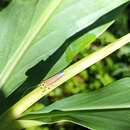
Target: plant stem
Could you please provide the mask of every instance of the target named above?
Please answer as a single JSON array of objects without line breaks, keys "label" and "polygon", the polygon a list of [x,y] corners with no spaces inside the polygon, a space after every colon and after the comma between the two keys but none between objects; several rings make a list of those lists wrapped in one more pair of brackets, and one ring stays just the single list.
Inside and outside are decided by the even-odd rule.
[{"label": "plant stem", "polygon": [[115,51],[123,46],[129,42],[130,42],[130,33],[129,33],[115,42],[108,45],[84,58],[77,62],[72,65],[63,71],[47,80],[42,82],[41,83],[38,87],[24,97],[19,101],[10,109],[12,113],[12,115],[16,118],[17,118],[26,110],[33,104],[35,103],[44,96],[46,95],[57,87],[59,86],[74,76],[87,68],[92,65],[101,60]]}]

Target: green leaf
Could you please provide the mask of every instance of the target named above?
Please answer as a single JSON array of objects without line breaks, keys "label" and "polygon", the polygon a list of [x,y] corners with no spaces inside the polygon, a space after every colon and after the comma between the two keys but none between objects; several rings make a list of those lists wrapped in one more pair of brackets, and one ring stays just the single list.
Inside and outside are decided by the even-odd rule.
[{"label": "green leaf", "polygon": [[[96,27],[83,35],[84,36],[81,36],[75,40],[71,42],[68,46],[65,51],[57,62],[52,67],[49,71],[46,77],[46,78],[50,77],[55,74],[62,70],[71,63],[73,59],[77,54],[83,50],[83,49],[88,48],[92,45],[90,44],[95,41],[97,37],[98,38],[111,24],[115,21],[112,21],[108,22],[106,24],[100,23],[101,25]],[[70,42],[68,41],[67,41],[68,43]]]},{"label": "green leaf", "polygon": [[57,50],[65,41],[65,40],[69,38],[78,32],[92,24],[102,16],[130,0],[114,0],[112,3],[108,0],[103,1],[101,0],[94,0],[90,1],[82,0],[78,1],[72,0],[64,0],[66,1],[58,0],[50,0],[46,1],[40,0],[39,1],[35,0],[13,0],[8,7],[0,12],[0,26],[1,30],[0,37],[0,62],[1,60],[0,69],[0,86],[5,95],[6,96],[10,95],[26,79],[25,72],[41,60],[45,60]]},{"label": "green leaf", "polygon": [[69,97],[56,102],[46,107],[42,110],[39,111],[26,114],[20,119],[22,123],[22,121],[39,121],[44,123],[42,124],[48,124],[57,122],[62,121],[74,122],[75,123],[92,129],[101,130],[126,130],[130,129],[130,104],[129,100],[130,94],[130,78],[125,78],[120,80],[119,80],[101,89],[89,92],[86,92]]},{"label": "green leaf", "polygon": [[[25,83],[16,91],[3,102],[6,105],[3,105],[7,108],[1,108],[2,112],[4,109],[4,111],[11,106],[17,101],[20,100],[22,94],[22,96],[23,96],[30,92],[33,88],[32,86],[35,86],[38,82],[39,84],[39,79],[43,79],[44,75],[49,71],[50,72],[46,75],[46,79],[47,78],[60,71],[66,67],[71,62],[75,55],[79,53],[82,50],[86,48],[89,48],[91,44],[96,38],[97,37],[105,31],[113,22],[113,21],[106,24],[100,26],[92,30],[87,33],[86,33],[82,36],[78,38],[72,42],[71,43],[67,48],[58,61],[53,66],[51,65],[52,61],[56,60],[59,55],[60,55],[59,53],[55,55],[44,63],[39,65],[38,64],[37,70],[35,67],[28,71],[28,73],[27,73],[29,77]],[[64,49],[60,49],[60,53],[62,50]],[[37,78],[36,76],[37,74]]]}]

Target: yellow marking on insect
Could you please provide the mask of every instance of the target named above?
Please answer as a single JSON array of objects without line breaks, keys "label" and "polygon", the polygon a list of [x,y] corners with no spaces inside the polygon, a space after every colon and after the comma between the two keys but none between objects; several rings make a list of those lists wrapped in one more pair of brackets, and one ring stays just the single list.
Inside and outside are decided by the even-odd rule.
[{"label": "yellow marking on insect", "polygon": [[40,87],[40,88],[43,93],[46,89],[44,85],[44,84],[41,83],[37,86]]}]

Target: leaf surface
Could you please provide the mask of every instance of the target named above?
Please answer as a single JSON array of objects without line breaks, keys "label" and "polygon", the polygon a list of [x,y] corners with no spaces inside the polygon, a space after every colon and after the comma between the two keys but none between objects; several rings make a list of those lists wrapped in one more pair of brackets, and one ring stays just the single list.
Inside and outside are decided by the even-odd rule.
[{"label": "leaf surface", "polygon": [[107,86],[98,90],[93,91],[89,92],[86,92],[69,97],[65,99],[63,99],[52,104],[39,111],[35,112],[31,112],[27,114],[26,114],[19,120],[24,121],[38,121],[43,124],[48,124],[57,122],[62,121],[66,121],[73,122],[88,128],[99,130],[126,130],[130,129],[130,97],[130,78],[125,78],[114,82]]},{"label": "leaf surface", "polygon": [[73,0],[50,0],[46,1],[40,0],[39,1],[35,0],[13,0],[8,7],[0,12],[0,26],[1,30],[0,37],[0,86],[5,96],[9,95],[21,85],[26,78],[25,72],[30,68],[40,61],[45,60],[50,56],[69,38],[78,32],[89,26],[98,20],[102,16],[106,14],[116,8],[124,4],[130,0],[114,0],[112,3],[108,0],[103,1],[101,0],[94,0],[90,1],[86,0],[81,0],[77,1]]}]

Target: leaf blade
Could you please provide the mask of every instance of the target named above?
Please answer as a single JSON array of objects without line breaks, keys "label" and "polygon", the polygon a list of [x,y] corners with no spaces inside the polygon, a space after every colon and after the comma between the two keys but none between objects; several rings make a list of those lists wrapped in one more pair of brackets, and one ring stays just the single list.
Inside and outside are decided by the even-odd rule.
[{"label": "leaf blade", "polygon": [[5,83],[8,78],[13,70],[16,66],[19,61],[23,56],[26,51],[29,47],[32,41],[36,36],[37,34],[46,23],[49,18],[57,7],[61,2],[61,0],[53,0],[45,11],[41,16],[37,22],[33,27],[33,28],[30,29],[25,36],[25,37],[20,45],[17,49],[15,53],[13,55],[9,60],[3,70],[0,74],[0,86],[2,87]]},{"label": "leaf blade", "polygon": [[[6,70],[7,75],[9,75],[8,73],[10,73],[10,75],[6,83],[4,79],[4,84],[2,88],[2,90],[6,97],[8,96],[20,86],[27,77],[25,74],[27,70],[34,66],[37,63],[42,60],[44,60],[44,61],[56,51],[66,40],[79,31],[87,27],[95,22],[102,16],[123,4],[124,4],[129,1],[127,0],[116,0],[112,3],[111,3],[107,0],[106,1],[102,3],[102,1],[98,0],[98,4],[96,5],[94,1],[96,0],[90,1],[82,0],[78,1],[72,0],[67,0],[62,2],[61,6],[57,9],[53,15],[46,24],[44,28],[40,32],[36,38],[32,42],[30,47],[21,59],[17,66],[13,69],[13,72],[9,72]],[[39,17],[41,11],[44,10],[50,1],[45,1],[39,0],[38,3],[34,0],[28,1],[19,1],[15,0],[11,2],[10,6],[0,13],[0,26],[1,30],[0,41],[0,62],[1,60],[0,69],[0,73],[3,71],[6,65],[25,37],[29,29],[32,27]],[[91,7],[89,6],[90,10],[86,10],[86,5],[89,5],[88,2],[90,3]],[[108,7],[105,9],[104,7],[110,3]],[[1,76],[2,81],[3,80],[3,76]],[[29,4],[30,8],[27,8]],[[49,47],[48,45],[47,43],[49,43]],[[78,8],[79,10],[76,9]],[[2,22],[5,21],[7,22]]]},{"label": "leaf blade", "polygon": [[130,78],[125,78],[120,80],[119,80],[99,90],[78,94],[56,102],[51,105],[50,105],[39,111],[35,112],[31,112],[28,114],[25,113],[25,116],[23,116],[22,120],[34,120],[42,122],[46,124],[55,123],[55,122],[64,121],[74,122],[75,123],[83,126],[88,128],[100,130],[126,130],[130,128],[130,123],[129,125],[130,117],[130,105],[129,100],[130,92]]}]

